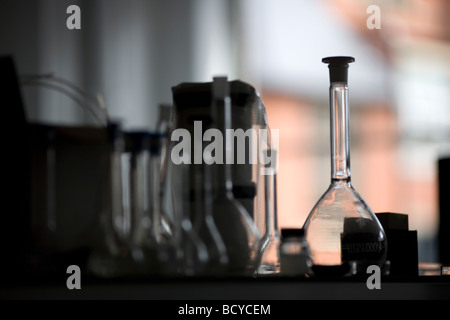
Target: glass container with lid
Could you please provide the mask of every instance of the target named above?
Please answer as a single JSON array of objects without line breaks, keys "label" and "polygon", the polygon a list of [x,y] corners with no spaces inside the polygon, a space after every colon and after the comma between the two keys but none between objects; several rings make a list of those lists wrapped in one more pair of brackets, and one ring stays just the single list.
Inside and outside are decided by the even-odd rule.
[{"label": "glass container with lid", "polygon": [[314,275],[327,274],[340,275],[366,273],[367,266],[372,265],[382,266],[386,258],[387,248],[386,236],[382,227],[374,213],[358,192],[354,188],[351,182],[350,161],[348,83],[347,79],[349,63],[354,62],[354,57],[329,57],[321,60],[329,65],[330,79],[331,84],[329,89],[330,101],[331,168],[331,184],[313,208],[305,222],[304,227],[312,256]]}]

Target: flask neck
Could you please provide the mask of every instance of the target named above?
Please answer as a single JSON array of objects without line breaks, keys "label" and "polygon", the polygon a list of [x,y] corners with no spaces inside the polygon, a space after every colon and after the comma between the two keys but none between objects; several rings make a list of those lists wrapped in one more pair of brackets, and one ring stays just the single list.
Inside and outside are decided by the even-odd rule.
[{"label": "flask neck", "polygon": [[214,179],[213,187],[215,196],[216,195],[231,197],[233,188],[231,165],[227,163],[227,155],[230,151],[231,145],[227,138],[227,129],[231,129],[231,100],[228,96],[222,99],[213,99],[213,111],[216,127],[221,133],[222,137],[222,156],[218,157],[221,161],[212,164],[213,170],[212,178]]},{"label": "flask neck", "polygon": [[151,200],[151,204],[150,202],[152,216],[150,217],[153,222],[152,227],[152,233],[158,243],[163,239],[161,237],[162,233],[161,226],[158,222],[161,218],[161,181],[160,176],[161,178],[161,158],[160,154],[150,153],[149,157],[150,181],[151,195],[150,193]]},{"label": "flask neck", "polygon": [[346,83],[338,82],[332,82],[330,86],[330,126],[331,148],[331,177],[332,181],[350,181],[351,176],[350,169],[350,151],[349,128],[348,92],[348,87]]},{"label": "flask neck", "polygon": [[267,235],[272,236],[278,236],[277,210],[277,186],[276,175],[277,173],[273,170],[271,173],[264,176],[265,182],[265,198],[266,204],[265,202],[266,218],[266,229],[265,231]]}]

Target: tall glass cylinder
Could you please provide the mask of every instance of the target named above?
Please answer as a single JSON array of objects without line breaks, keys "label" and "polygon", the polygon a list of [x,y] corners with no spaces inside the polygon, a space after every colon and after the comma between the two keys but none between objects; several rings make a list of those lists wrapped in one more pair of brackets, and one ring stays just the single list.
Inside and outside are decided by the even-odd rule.
[{"label": "tall glass cylinder", "polygon": [[331,172],[331,184],[313,208],[305,222],[304,228],[311,251],[314,274],[319,275],[324,273],[342,274],[354,274],[365,273],[367,266],[372,265],[382,266],[386,258],[387,243],[384,231],[376,216],[364,200],[353,187],[351,183],[350,159],[349,118],[348,85],[347,80],[348,64],[355,61],[353,57],[329,57],[322,60],[329,65],[331,85],[329,89],[330,101]]}]

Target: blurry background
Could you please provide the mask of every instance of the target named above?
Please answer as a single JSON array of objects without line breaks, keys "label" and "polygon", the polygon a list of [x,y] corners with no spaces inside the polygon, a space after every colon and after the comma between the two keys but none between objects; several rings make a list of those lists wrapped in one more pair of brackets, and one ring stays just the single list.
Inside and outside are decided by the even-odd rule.
[{"label": "blurry background", "polygon": [[[389,211],[409,214],[410,229],[419,231],[419,261],[433,261],[437,259],[436,237],[439,210],[438,206],[437,159],[450,151],[450,0],[320,0],[183,0],[0,0],[0,54],[13,54],[20,74],[52,73],[73,82],[90,93],[103,93],[111,118],[121,120],[127,129],[155,128],[159,103],[172,103],[171,87],[183,82],[210,81],[213,75],[226,74],[232,79],[240,79],[253,85],[261,94],[266,107],[271,128],[280,130],[280,166],[278,182],[278,227],[301,226],[312,207],[330,184],[328,87],[329,83],[327,67],[320,62],[323,57],[333,55],[352,55],[357,61],[350,66],[349,81],[350,90],[352,179],[355,187],[375,212]],[[23,88],[28,119],[33,122],[68,124],[93,124],[91,118],[65,96],[46,89]],[[67,30],[67,6],[77,4],[81,10],[81,30]],[[366,12],[368,5],[377,5],[381,10],[381,29],[368,29],[366,23],[371,14]]]}]

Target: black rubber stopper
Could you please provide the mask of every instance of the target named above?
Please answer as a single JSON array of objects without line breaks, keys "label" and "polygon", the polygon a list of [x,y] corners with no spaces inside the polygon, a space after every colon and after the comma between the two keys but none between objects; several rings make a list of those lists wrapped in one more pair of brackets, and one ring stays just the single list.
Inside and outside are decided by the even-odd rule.
[{"label": "black rubber stopper", "polygon": [[327,57],[322,59],[322,62],[328,64],[330,76],[330,82],[340,82],[347,83],[348,77],[348,64],[354,62],[355,58],[347,56],[337,56],[333,57]]}]

